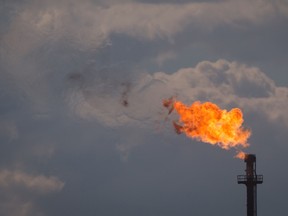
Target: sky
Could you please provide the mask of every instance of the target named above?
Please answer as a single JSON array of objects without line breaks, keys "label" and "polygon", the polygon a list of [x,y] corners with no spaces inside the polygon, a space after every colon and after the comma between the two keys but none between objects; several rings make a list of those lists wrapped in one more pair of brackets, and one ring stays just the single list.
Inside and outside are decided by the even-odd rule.
[{"label": "sky", "polygon": [[172,122],[178,118],[177,113],[167,116],[167,111],[162,105],[162,100],[173,96],[188,105],[196,101],[216,103],[220,108],[228,110],[237,107],[242,110],[244,118],[243,126],[252,132],[246,152],[257,155],[257,174],[264,174],[264,183],[258,186],[258,214],[263,216],[274,215],[287,215],[288,149],[288,70],[288,2],[284,0],[130,0],[12,0],[0,0],[0,211],[0,215],[11,216],[58,216],[62,215],[141,216],[207,215],[240,216],[246,214],[246,187],[237,183],[237,175],[246,173],[244,160],[234,158],[236,149],[227,150],[175,133]]}]

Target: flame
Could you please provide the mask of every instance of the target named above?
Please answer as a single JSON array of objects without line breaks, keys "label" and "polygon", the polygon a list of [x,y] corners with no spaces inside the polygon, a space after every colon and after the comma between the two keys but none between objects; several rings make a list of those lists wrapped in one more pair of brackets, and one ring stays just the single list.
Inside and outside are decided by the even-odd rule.
[{"label": "flame", "polygon": [[246,153],[242,151],[240,151],[237,153],[238,154],[233,157],[244,160],[246,156]]},{"label": "flame", "polygon": [[[210,102],[202,103],[198,101],[194,102],[191,106],[187,106],[181,102],[174,99],[175,98],[171,98],[163,101],[163,106],[169,110],[169,115],[174,109],[179,115],[179,120],[173,123],[175,130],[178,134],[185,133],[189,137],[194,138],[203,142],[211,144],[220,146],[222,148],[227,150],[231,148],[245,148],[249,146],[247,140],[252,133],[248,130],[243,128],[242,124],[244,121],[242,112],[239,108],[235,108],[229,111],[225,110],[221,110],[217,105]],[[242,158],[245,153],[240,151],[237,157]]]}]

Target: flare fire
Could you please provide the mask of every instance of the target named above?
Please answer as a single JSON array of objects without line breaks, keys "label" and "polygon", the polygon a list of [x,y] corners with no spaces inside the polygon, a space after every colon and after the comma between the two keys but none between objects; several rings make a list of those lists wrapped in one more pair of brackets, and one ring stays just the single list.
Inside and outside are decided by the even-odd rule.
[{"label": "flare fire", "polygon": [[[163,106],[169,110],[169,114],[176,110],[179,116],[178,120],[173,122],[175,130],[177,134],[185,133],[189,137],[194,138],[203,142],[208,143],[213,145],[217,145],[224,149],[236,148],[236,149],[249,147],[247,141],[251,134],[250,130],[243,128],[242,124],[244,121],[242,111],[238,108],[234,108],[229,111],[220,109],[217,105],[210,102],[201,103],[200,101],[194,102],[191,106],[187,106],[181,102],[174,99],[173,97],[169,99],[163,100]],[[235,157],[243,159],[245,154],[241,149]]]}]

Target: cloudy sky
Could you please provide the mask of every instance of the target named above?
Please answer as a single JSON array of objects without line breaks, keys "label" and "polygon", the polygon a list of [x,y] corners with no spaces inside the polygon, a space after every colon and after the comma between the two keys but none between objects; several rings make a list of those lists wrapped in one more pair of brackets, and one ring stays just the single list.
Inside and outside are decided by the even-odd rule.
[{"label": "cloudy sky", "polygon": [[234,158],[235,148],[229,151],[176,134],[170,122],[178,118],[174,113],[167,118],[167,111],[162,106],[162,99],[174,96],[188,105],[196,101],[210,101],[227,110],[238,106],[244,112],[244,127],[253,131],[246,152],[257,154],[257,172],[264,175],[264,184],[258,187],[258,214],[263,216],[278,215],[287,215],[288,113],[288,4],[286,0],[78,0],[0,0],[0,215],[11,216],[59,216],[65,215],[140,216],[209,215],[240,216],[246,214],[246,187],[237,183],[236,175],[245,173],[245,162]]}]

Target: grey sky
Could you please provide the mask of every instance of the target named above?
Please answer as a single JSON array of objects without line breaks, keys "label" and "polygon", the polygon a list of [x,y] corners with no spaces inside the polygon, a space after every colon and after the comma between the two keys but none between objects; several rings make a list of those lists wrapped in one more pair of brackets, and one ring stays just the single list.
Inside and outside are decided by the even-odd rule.
[{"label": "grey sky", "polygon": [[258,174],[264,174],[264,184],[258,187],[258,215],[287,215],[287,168],[288,90],[287,60],[288,56],[288,5],[286,0],[171,1],[125,0],[121,1],[72,0],[50,1],[41,0],[11,1],[0,0],[0,141],[1,145],[0,162],[0,215],[15,216],[102,215],[109,216],[124,215],[128,216],[217,215],[245,215],[245,189],[243,185],[237,185],[236,174],[244,174],[245,162],[234,158],[235,148],[229,151],[176,134],[170,123],[178,117],[174,114],[166,119],[167,111],[162,108],[162,99],[174,96],[189,105],[197,100],[214,102],[224,109],[241,108],[244,114],[244,126],[252,131],[247,151],[257,155]]}]

